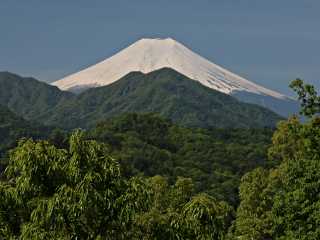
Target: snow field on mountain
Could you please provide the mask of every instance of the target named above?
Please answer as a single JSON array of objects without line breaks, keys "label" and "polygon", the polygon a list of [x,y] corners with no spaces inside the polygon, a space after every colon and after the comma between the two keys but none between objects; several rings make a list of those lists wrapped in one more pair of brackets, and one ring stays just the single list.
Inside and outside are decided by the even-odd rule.
[{"label": "snow field on mountain", "polygon": [[113,56],[95,65],[50,84],[57,86],[62,90],[77,89],[92,87],[104,86],[116,81],[130,72],[135,71],[146,73],[166,67],[171,68],[192,79],[197,81],[210,88],[229,94],[235,91],[245,91],[265,95],[269,95],[281,99],[286,99],[290,97],[267,89],[251,82],[216,65],[198,55],[176,41],[170,38],[164,39],[141,39]]}]

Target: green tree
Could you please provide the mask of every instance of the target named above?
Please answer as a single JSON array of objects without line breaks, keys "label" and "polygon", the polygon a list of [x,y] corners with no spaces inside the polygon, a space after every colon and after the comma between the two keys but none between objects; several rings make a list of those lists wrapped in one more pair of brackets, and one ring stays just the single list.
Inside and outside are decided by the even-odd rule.
[{"label": "green tree", "polygon": [[233,223],[233,227],[235,231],[234,235],[242,239],[274,239],[274,229],[271,225],[269,219],[271,214],[271,210],[274,204],[274,196],[281,187],[283,183],[283,166],[281,165],[275,169],[267,170],[260,167],[246,174],[242,177],[240,186],[239,187],[239,193],[241,201],[236,214],[236,219]]},{"label": "green tree", "polygon": [[320,231],[319,227],[320,221],[320,175],[319,171],[320,167],[320,117],[316,116],[311,119],[305,124],[300,123],[298,118],[292,119],[288,121],[281,123],[278,130],[275,134],[273,140],[276,144],[270,149],[270,153],[279,155],[283,158],[284,180],[282,191],[278,191],[274,198],[274,204],[270,218],[271,222],[276,230],[277,239],[320,239]]},{"label": "green tree", "polygon": [[310,118],[317,113],[320,113],[320,96],[317,96],[317,92],[315,91],[314,86],[307,84],[303,85],[303,80],[302,80],[298,78],[290,84],[289,87],[293,88],[295,92],[297,92],[299,96],[297,100],[302,100],[300,113],[308,118]]},{"label": "green tree", "polygon": [[[260,168],[253,171],[247,174],[243,177],[239,188],[241,201],[239,208],[237,210],[237,218],[233,227],[235,232],[235,236],[249,239],[320,239],[320,230],[319,226],[320,222],[320,175],[319,171],[320,165],[320,116],[315,116],[306,123],[300,123],[300,119],[297,115],[293,115],[286,121],[279,121],[277,130],[272,137],[273,144],[268,153],[270,159],[282,159],[281,165],[268,171]],[[303,109],[299,112],[309,118],[319,112],[319,98],[311,85],[303,85],[303,80],[297,79],[289,86],[299,93],[299,100],[301,100]]]},{"label": "green tree", "polygon": [[145,208],[148,204],[148,192],[144,184],[141,180],[134,178],[127,180],[122,177],[119,164],[109,157],[106,146],[95,141],[85,141],[80,131],[76,130],[69,140],[69,151],[58,149],[46,142],[34,142],[33,140],[21,141],[18,147],[11,152],[10,163],[6,170],[8,181],[0,184],[0,233],[2,239],[89,239],[122,239],[126,230],[130,230],[132,223],[132,217],[135,212]]},{"label": "green tree", "polygon": [[294,115],[286,121],[279,122],[278,128],[273,137],[273,145],[269,150],[269,158],[281,158],[283,161],[281,165],[269,171],[259,168],[245,175],[242,179],[239,189],[241,202],[237,210],[237,218],[233,227],[235,228],[235,236],[240,236],[246,239],[320,239],[320,233],[319,225],[320,221],[319,215],[320,209],[320,175],[319,171],[320,165],[320,117],[314,117],[305,124],[300,123],[299,118]]},{"label": "green tree", "polygon": [[169,185],[167,179],[161,176],[156,176],[147,180],[152,196],[152,204],[150,210],[144,213],[136,214],[135,219],[135,228],[132,232],[131,238],[136,239],[192,239],[224,239],[227,232],[228,224],[233,210],[229,205],[224,202],[218,202],[215,198],[204,193],[194,195],[194,187],[191,179],[180,177],[173,185]]},{"label": "green tree", "polygon": [[179,224],[176,228],[182,228],[183,235],[182,235],[181,239],[200,239],[204,240],[215,239],[225,239],[226,235],[229,225],[231,215],[233,212],[233,208],[229,206],[226,202],[218,202],[215,198],[204,193],[200,193],[192,198],[190,200],[183,208],[183,223],[175,222],[173,224]]}]

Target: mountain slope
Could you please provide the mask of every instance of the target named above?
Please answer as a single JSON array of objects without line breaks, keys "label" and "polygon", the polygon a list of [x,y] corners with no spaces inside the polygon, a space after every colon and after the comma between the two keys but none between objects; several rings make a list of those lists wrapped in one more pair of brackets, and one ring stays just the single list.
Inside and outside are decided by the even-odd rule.
[{"label": "mountain slope", "polygon": [[107,85],[115,81],[133,71],[138,71],[146,73],[166,67],[171,68],[177,71],[191,79],[196,80],[210,88],[229,94],[236,90],[241,91],[247,91],[276,97],[282,99],[290,98],[284,95],[267,89],[257,85],[243,78],[224,69],[194,53],[184,46],[171,38],[165,39],[144,39],[140,40],[113,56],[93,66],[51,84],[63,90],[76,90],[82,88],[95,87]]},{"label": "mountain slope", "polygon": [[16,147],[21,138],[46,139],[48,139],[52,133],[57,128],[53,126],[43,126],[42,124],[34,122],[30,122],[24,119],[6,108],[0,104],[0,176],[8,162],[9,156],[7,151],[15,147]]},{"label": "mountain slope", "polygon": [[7,108],[28,120],[33,120],[39,115],[51,109],[61,102],[63,102],[73,97],[75,94],[68,92],[63,92],[58,88],[37,80],[33,78],[27,78],[21,77],[15,74],[7,72],[0,72],[0,103]]},{"label": "mountain slope", "polygon": [[234,206],[238,205],[239,201],[237,188],[243,175],[248,172],[258,167],[268,169],[279,164],[280,159],[268,160],[267,155],[268,149],[271,145],[271,138],[276,128],[271,127],[257,128],[238,128],[232,127],[214,128],[208,127],[190,128],[176,124],[169,119],[150,113],[127,113],[111,119],[106,119],[98,123],[94,131],[87,134],[88,138],[108,143],[110,153],[121,165],[124,174],[128,177],[144,174],[144,176],[151,177],[159,174],[171,178],[183,177],[192,178],[196,191],[204,191],[214,195],[217,199],[226,201]]},{"label": "mountain slope", "polygon": [[266,108],[256,105],[243,103],[228,95],[202,85],[169,68],[165,68],[146,74],[139,72],[132,72],[119,80],[107,86],[96,88],[92,88],[87,90],[40,116],[37,120],[49,124],[53,124],[69,128],[81,127],[89,129],[93,129],[93,124],[107,117],[113,117],[125,113],[133,111],[142,112],[152,112],[167,117],[180,124],[191,126],[227,126],[232,125],[241,127],[254,126],[275,126],[278,121],[284,118]]},{"label": "mountain slope", "polygon": [[244,102],[259,104],[272,110],[283,116],[287,117],[293,113],[298,113],[300,107],[298,101],[290,97],[265,88],[251,82],[235,74],[228,71],[205,59],[190,50],[178,42],[170,38],[165,39],[141,39],[115,55],[95,65],[50,84],[57,86],[63,90],[79,93],[89,88],[104,86],[116,81],[130,72],[135,71],[139,71],[146,73],[166,67],[171,68],[177,71],[191,79],[195,80],[208,87],[231,95]]},{"label": "mountain slope", "polygon": [[13,112],[9,110],[2,105],[0,105],[0,145],[8,142],[12,140],[19,141],[21,137],[29,138],[33,137],[34,138],[41,138],[49,136],[48,132],[52,131],[57,128],[53,126],[43,126],[42,124],[34,122],[29,122]]}]

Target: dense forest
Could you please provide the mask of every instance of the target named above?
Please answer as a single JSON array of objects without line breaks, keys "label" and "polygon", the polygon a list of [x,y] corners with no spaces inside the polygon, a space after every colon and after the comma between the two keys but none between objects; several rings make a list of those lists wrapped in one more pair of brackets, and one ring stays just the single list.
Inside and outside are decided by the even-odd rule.
[{"label": "dense forest", "polygon": [[0,179],[4,178],[3,173],[5,168],[9,161],[9,150],[17,146],[21,138],[32,138],[36,140],[39,139],[51,139],[57,141],[60,135],[63,139],[63,136],[68,136],[68,131],[63,130],[53,126],[45,126],[41,124],[35,122],[31,122],[27,121],[21,117],[5,108],[4,106],[0,105]]},{"label": "dense forest", "polygon": [[311,119],[305,124],[301,123],[298,116],[294,115],[287,120],[280,121],[277,128],[242,128],[228,127],[220,128],[204,127],[192,128],[175,124],[169,119],[150,113],[137,113],[133,112],[99,122],[93,132],[77,130],[66,140],[56,134],[54,140],[21,140],[18,146],[10,152],[10,161],[5,173],[8,178],[0,183],[0,235],[5,239],[320,239],[319,221],[320,201],[320,175],[318,170],[320,166],[320,115],[320,99],[312,86],[303,84],[302,80],[297,79],[290,85],[298,94],[302,104],[301,113]]},{"label": "dense forest", "polygon": [[235,207],[239,201],[237,189],[241,178],[245,173],[261,166],[268,169],[279,164],[279,160],[269,161],[267,157],[267,151],[271,144],[271,138],[276,128],[271,127],[259,128],[246,128],[224,127],[219,128],[205,127],[192,128],[175,124],[169,119],[150,113],[137,113],[133,112],[99,122],[94,131],[86,134],[87,138],[108,144],[110,153],[120,164],[126,177],[138,176],[151,177],[157,175],[166,176],[171,183],[179,176],[193,179],[196,192],[205,192],[214,196],[218,199],[226,201]]},{"label": "dense forest", "polygon": [[[108,144],[109,154],[122,166],[122,172],[127,179],[134,176],[149,177],[160,175],[167,177],[169,182],[173,183],[178,176],[192,178],[196,192],[205,192],[215,197],[219,200],[224,200],[233,206],[237,206],[239,202],[238,191],[237,189],[243,174],[260,166],[268,169],[279,164],[278,160],[271,161],[267,160],[267,151],[271,144],[271,138],[276,128],[271,127],[257,128],[245,128],[225,127],[217,128],[207,127],[191,128],[173,123],[170,119],[151,113],[139,113],[133,112],[110,119],[106,119],[98,123],[94,131],[85,133],[85,138]],[[11,127],[6,133],[2,146],[3,151],[2,166],[6,166],[9,158],[8,150],[16,146],[22,136],[35,139],[49,139],[50,143],[59,148],[68,145],[63,136],[67,136],[69,132],[51,127],[45,127],[39,124],[31,123],[12,113],[25,125],[19,124],[11,119],[4,124]]]}]

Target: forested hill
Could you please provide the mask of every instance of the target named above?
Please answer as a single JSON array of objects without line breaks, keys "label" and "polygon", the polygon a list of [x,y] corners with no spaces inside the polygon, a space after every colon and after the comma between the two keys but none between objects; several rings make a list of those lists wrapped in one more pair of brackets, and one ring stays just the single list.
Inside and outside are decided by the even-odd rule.
[{"label": "forested hill", "polygon": [[[124,174],[129,177],[142,175],[148,177],[154,176],[158,174],[167,176],[172,183],[179,176],[192,178],[198,192],[207,192],[234,205],[238,204],[238,198],[237,187],[243,174],[261,166],[267,168],[277,165],[278,161],[267,161],[267,150],[271,144],[270,139],[275,129],[270,127],[258,128],[247,128],[225,127],[220,128],[204,127],[192,128],[174,123],[170,119],[151,113],[140,113],[132,112],[99,122],[93,132],[87,132],[87,138],[104,142],[108,144],[112,155],[122,166]],[[8,150],[16,147],[20,138],[47,139],[55,137],[53,144],[59,147],[66,142],[60,134],[62,130],[55,127],[45,126],[38,123],[27,121],[0,105],[0,146],[1,166],[0,173],[8,163]]]},{"label": "forested hill", "polygon": [[144,74],[140,72],[132,72],[115,82],[106,86],[89,89],[40,116],[37,120],[49,124],[53,124],[66,127],[70,129],[77,127],[92,129],[95,123],[102,120],[107,117],[114,117],[131,111],[142,112],[152,112],[167,117],[180,124],[190,126],[232,126],[245,127],[252,126],[256,127],[271,126],[275,126],[278,121],[285,118],[264,107],[253,104],[243,103],[228,95],[207,87],[169,68],[164,68],[159,70]]},{"label": "forested hill", "polygon": [[[297,79],[290,85],[299,94],[303,108],[300,112],[311,119],[306,123],[301,123],[297,115],[291,116],[288,120],[279,122],[276,131],[273,127],[252,128],[223,127],[219,128],[207,127],[192,128],[179,125],[168,119],[152,113],[139,113],[133,112],[99,122],[93,132],[89,132],[84,135],[82,130],[77,130],[67,139],[68,146],[60,146],[52,142],[27,140],[21,141],[19,146],[11,151],[10,164],[7,169],[7,181],[0,181],[0,238],[7,239],[107,239],[244,239],[271,239],[275,240],[294,239],[308,240],[313,239],[320,239],[319,218],[320,206],[320,116],[320,100],[312,85],[303,85],[303,80]],[[20,123],[21,118],[1,107],[0,111],[1,129],[5,130],[13,123]],[[8,136],[14,132],[12,127]]]},{"label": "forested hill", "polygon": [[63,92],[58,88],[30,77],[22,77],[18,75],[12,73],[6,72],[0,72],[0,104],[1,104],[12,111],[28,120],[33,120],[39,115],[47,111],[55,106],[60,102],[64,102],[74,96],[74,94],[70,92]]},{"label": "forested hill", "polygon": [[20,138],[32,138],[36,140],[39,139],[47,139],[54,136],[54,131],[62,131],[56,128],[58,127],[50,126],[45,126],[41,124],[34,122],[30,122],[26,120],[4,107],[4,106],[0,105],[0,173],[3,172],[4,168],[7,164],[9,156],[8,154],[8,150],[12,149],[17,146],[18,142],[19,142]]},{"label": "forested hill", "polygon": [[275,160],[270,162],[267,158],[267,150],[271,145],[271,138],[276,128],[269,127],[261,128],[241,128],[229,127],[217,128],[207,127],[191,128],[173,123],[170,119],[150,113],[139,113],[133,112],[99,122],[93,132],[86,134],[88,138],[104,142],[109,145],[111,154],[122,165],[123,171],[127,177],[142,175],[149,177],[159,174],[167,176],[173,182],[177,176],[192,178],[198,192],[208,192],[221,200],[225,200],[235,206],[239,203],[237,187],[243,174],[258,167],[269,168],[280,163]]},{"label": "forested hill", "polygon": [[[123,171],[127,178],[134,176],[141,176],[151,177],[158,174],[167,176],[172,184],[178,176],[192,178],[196,187],[196,191],[201,192],[205,191],[221,200],[225,200],[235,206],[239,203],[237,188],[243,174],[261,166],[267,168],[277,165],[278,161],[267,161],[267,150],[271,144],[270,139],[275,129],[271,127],[255,128],[220,127],[222,128],[204,127],[192,128],[176,124],[170,119],[151,113],[141,113],[131,112],[111,119],[107,118],[97,124],[93,132],[87,132],[87,138],[107,143],[113,157],[122,165]],[[55,127],[45,126],[38,123],[27,121],[0,105],[0,146],[1,166],[0,173],[8,163],[8,150],[16,147],[20,138],[47,139],[55,137],[51,142],[60,147],[66,143],[60,134],[62,130]]]}]

